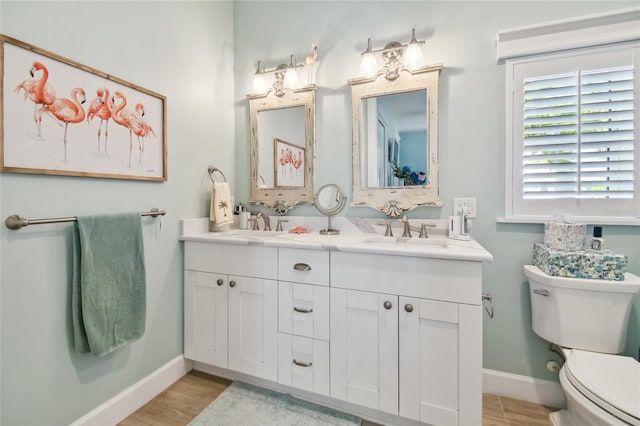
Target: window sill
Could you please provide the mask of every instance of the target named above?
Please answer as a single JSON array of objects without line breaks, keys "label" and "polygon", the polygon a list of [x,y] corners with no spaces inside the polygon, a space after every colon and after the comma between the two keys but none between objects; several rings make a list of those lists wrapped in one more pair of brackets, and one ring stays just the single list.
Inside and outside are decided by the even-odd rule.
[{"label": "window sill", "polygon": [[[574,218],[577,223],[581,223],[601,225],[636,226],[640,226],[640,218],[636,217],[622,217],[618,218],[612,217],[590,217],[583,216]],[[496,218],[496,223],[529,224],[543,224],[546,222],[554,221],[555,218],[551,216],[520,216],[516,217],[502,217]]]}]

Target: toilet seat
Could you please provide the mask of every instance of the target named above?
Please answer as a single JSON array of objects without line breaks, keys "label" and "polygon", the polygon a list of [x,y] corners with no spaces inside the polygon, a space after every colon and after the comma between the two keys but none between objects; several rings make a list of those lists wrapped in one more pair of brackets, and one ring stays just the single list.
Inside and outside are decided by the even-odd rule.
[{"label": "toilet seat", "polygon": [[564,367],[567,379],[578,391],[603,410],[631,425],[640,425],[640,363],[629,357],[576,350],[570,352]]}]

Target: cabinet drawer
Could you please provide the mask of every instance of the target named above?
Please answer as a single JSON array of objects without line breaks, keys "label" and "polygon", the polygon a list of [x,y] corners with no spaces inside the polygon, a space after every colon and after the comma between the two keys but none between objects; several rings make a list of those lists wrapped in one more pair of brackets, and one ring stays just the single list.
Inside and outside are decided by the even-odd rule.
[{"label": "cabinet drawer", "polygon": [[324,395],[329,395],[329,343],[325,341],[279,333],[279,346],[278,383],[285,385],[302,389]]},{"label": "cabinet drawer", "polygon": [[329,286],[329,252],[320,250],[307,250],[280,248],[279,252],[278,271],[279,281],[289,281],[301,283]]},{"label": "cabinet drawer", "polygon": [[318,339],[329,340],[329,287],[287,282],[279,282],[279,331],[281,332]]},{"label": "cabinet drawer", "polygon": [[185,269],[190,270],[254,277],[277,280],[277,248],[248,245],[218,244],[205,242],[185,241]]},{"label": "cabinet drawer", "polygon": [[341,252],[331,252],[331,286],[341,288],[393,294],[476,305],[481,305],[482,277],[482,262],[427,258],[369,254]]}]

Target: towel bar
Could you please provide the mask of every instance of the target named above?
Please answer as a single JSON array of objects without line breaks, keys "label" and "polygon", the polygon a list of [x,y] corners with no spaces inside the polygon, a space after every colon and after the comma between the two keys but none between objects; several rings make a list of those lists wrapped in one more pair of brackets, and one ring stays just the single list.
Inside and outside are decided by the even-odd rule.
[{"label": "towel bar", "polygon": [[[13,230],[17,230],[29,225],[36,224],[45,224],[78,221],[76,216],[69,217],[39,219],[27,219],[19,215],[15,214],[8,217],[5,221],[6,227]],[[149,211],[140,213],[141,216],[150,216],[154,217],[166,215],[166,210],[161,210],[157,208],[153,208]]]},{"label": "towel bar", "polygon": [[208,170],[209,176],[212,182],[215,182],[212,176],[213,173],[216,172],[221,173],[219,174],[223,176],[224,182],[227,182],[226,177],[222,171],[219,168],[211,166],[208,166]]}]

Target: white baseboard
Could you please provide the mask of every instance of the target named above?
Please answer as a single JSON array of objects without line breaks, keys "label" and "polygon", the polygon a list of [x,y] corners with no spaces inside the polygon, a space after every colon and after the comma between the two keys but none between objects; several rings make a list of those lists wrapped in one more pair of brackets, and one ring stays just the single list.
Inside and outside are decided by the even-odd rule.
[{"label": "white baseboard", "polygon": [[71,426],[112,426],[120,422],[145,404],[192,369],[193,361],[186,360],[182,354],[159,368],[141,380],[124,390],[74,422]]},{"label": "white baseboard", "polygon": [[566,407],[566,398],[560,383],[554,381],[541,379],[493,370],[483,369],[483,392],[517,399],[531,402],[551,407],[562,408]]}]

